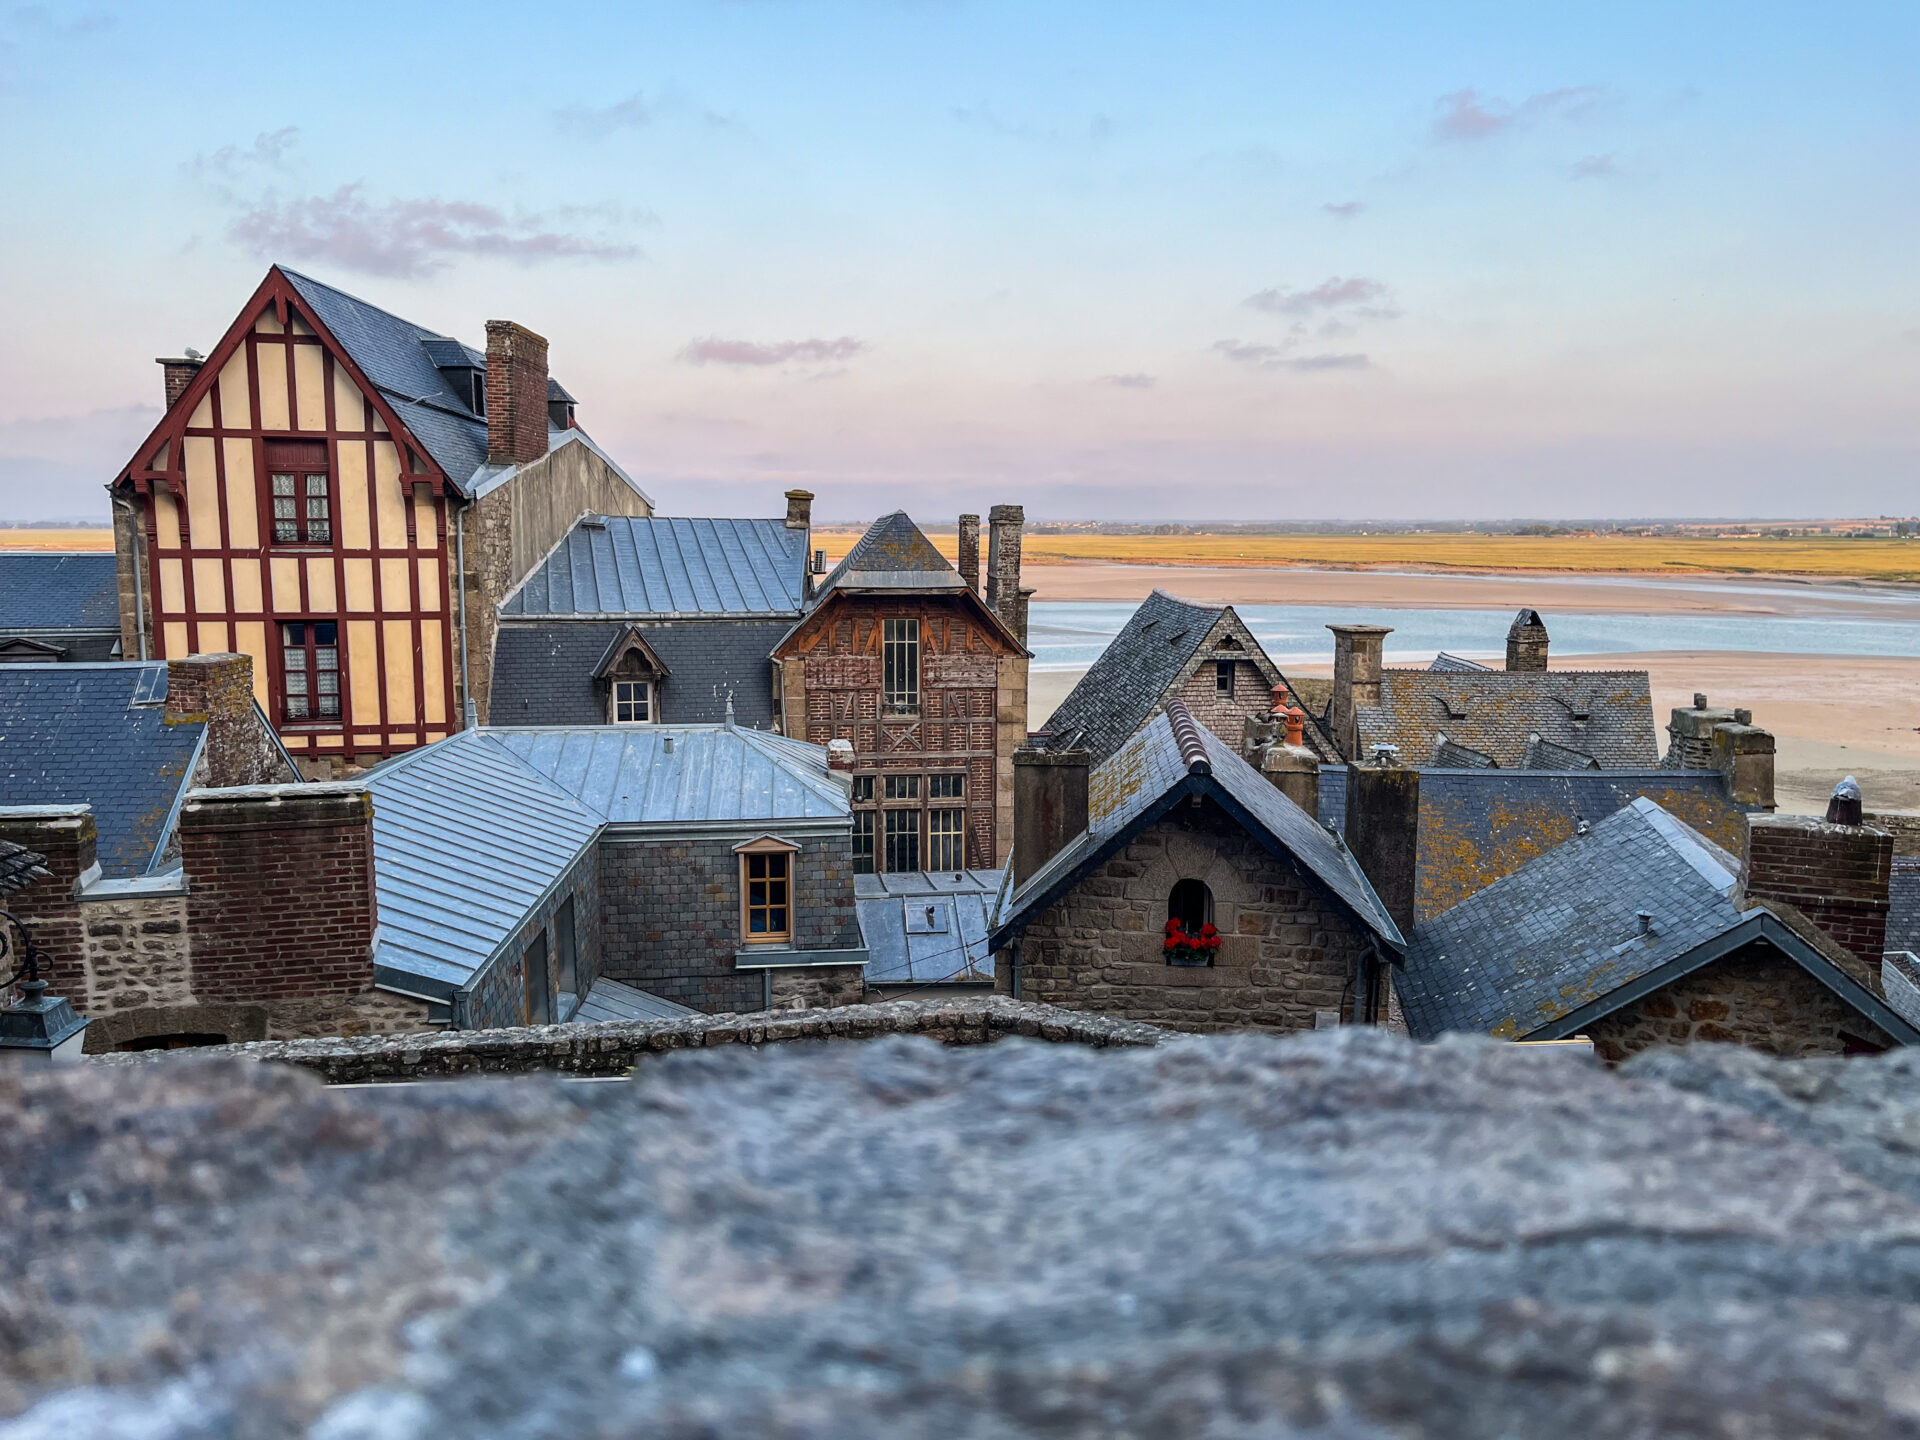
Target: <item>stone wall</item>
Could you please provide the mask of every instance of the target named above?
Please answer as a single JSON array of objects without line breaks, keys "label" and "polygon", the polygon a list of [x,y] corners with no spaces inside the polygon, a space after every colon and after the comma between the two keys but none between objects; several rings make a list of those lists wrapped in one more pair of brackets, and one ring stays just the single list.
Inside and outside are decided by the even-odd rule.
[{"label": "stone wall", "polygon": [[[1356,926],[1294,865],[1271,854],[1209,801],[1197,808],[1186,804],[1130,841],[1123,851],[1091,872],[1025,930],[1020,945],[1021,998],[1193,1031],[1260,1029],[1282,1032],[1313,1029],[1319,1012],[1342,1013],[1366,946]],[[1215,925],[1226,939],[1208,968],[1168,966],[1161,948],[1170,892],[1176,880],[1203,880],[1213,895]],[[1013,967],[1004,953],[996,960],[997,989],[1009,990]]]},{"label": "stone wall", "polygon": [[[196,1058],[227,1056],[293,1065],[316,1073],[331,1084],[423,1079],[473,1074],[553,1071],[583,1075],[622,1075],[651,1056],[695,1048],[807,1041],[858,1040],[893,1034],[923,1035],[949,1045],[978,1045],[1013,1036],[1099,1048],[1153,1046],[1175,1037],[1152,1026],[990,996],[961,999],[908,1000],[796,1012],[765,1012],[670,1021],[594,1023],[395,1037],[308,1040],[211,1047],[188,1052]],[[167,1051],[101,1057],[96,1063],[113,1066],[167,1061]]]},{"label": "stone wall", "polygon": [[865,965],[854,964],[775,968],[768,972],[771,1003],[770,1008],[776,1010],[801,1010],[828,1009],[863,1003],[866,997]]},{"label": "stone wall", "polygon": [[[735,968],[734,955],[744,945],[740,916],[739,861],[733,846],[753,837],[745,833],[730,836],[625,842],[613,835],[600,844],[604,974],[707,1013],[757,1011],[764,1003],[762,976]],[[854,904],[850,834],[795,836],[800,846],[794,862],[794,946],[801,950],[850,949],[862,945]]]},{"label": "stone wall", "polygon": [[1786,1058],[1839,1055],[1893,1047],[1893,1041],[1793,961],[1763,942],[1755,942],[1609,1015],[1586,1029],[1601,1059],[1617,1063],[1648,1049],[1703,1043],[1727,1043]]}]

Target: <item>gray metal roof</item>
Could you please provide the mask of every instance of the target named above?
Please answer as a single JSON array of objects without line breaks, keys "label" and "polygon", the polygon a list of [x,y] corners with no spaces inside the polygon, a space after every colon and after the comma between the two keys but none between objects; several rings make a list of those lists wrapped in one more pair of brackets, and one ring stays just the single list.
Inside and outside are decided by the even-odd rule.
[{"label": "gray metal roof", "polygon": [[107,879],[147,874],[162,861],[199,754],[206,727],[203,721],[166,722],[166,666],[164,662],[0,664],[0,804],[91,804],[97,831],[97,858]]},{"label": "gray metal roof", "polygon": [[646,727],[631,729],[469,730],[370,769],[364,780],[374,797],[375,868],[380,924],[375,966],[426,981],[422,989],[441,994],[465,986],[518,929],[531,909],[607,826],[750,825],[847,818],[847,796],[826,773],[825,749],[751,731],[718,727]]},{"label": "gray metal roof", "polygon": [[850,811],[846,793],[825,769],[825,749],[764,732],[721,726],[602,726],[595,727],[499,730],[487,732],[525,766],[568,793],[613,825],[755,824],[808,819],[844,819]]},{"label": "gray metal roof", "polygon": [[703,1017],[701,1012],[608,977],[602,976],[595,981],[568,1020],[574,1023],[591,1023],[624,1021],[673,1020]]},{"label": "gray metal roof", "polygon": [[1438,672],[1487,673],[1494,668],[1472,659],[1440,651],[1429,665],[1428,670]]},{"label": "gray metal roof", "polygon": [[498,607],[505,616],[603,616],[629,618],[681,616],[794,617],[802,610],[808,531],[787,528],[783,519],[642,518],[591,517],[575,524],[551,554]]},{"label": "gray metal roof", "polygon": [[[1735,900],[1740,861],[1647,799],[1639,798],[1569,841],[1419,927],[1395,986],[1414,1036],[1425,1039],[1449,1029],[1520,1038],[1726,931],[1744,918]],[[1652,934],[1642,937],[1636,912],[1652,912]]]},{"label": "gray metal roof", "polygon": [[115,554],[102,553],[0,552],[0,632],[118,631],[120,621]]},{"label": "gray metal roof", "polygon": [[[1349,850],[1240,757],[1234,748],[1194,721],[1176,698],[1110,759],[1093,770],[1089,783],[1089,827],[1028,878],[1012,897],[994,930],[999,944],[1027,917],[1050,906],[1086,869],[1103,862],[1124,841],[1189,794],[1212,798],[1271,849],[1286,853],[1361,922],[1398,950],[1406,943]],[[1175,732],[1174,719],[1178,718],[1200,752],[1189,758]]]},{"label": "gray metal roof", "polygon": [[977,870],[958,872],[882,873],[855,877],[856,908],[869,955],[866,978],[873,985],[971,983],[993,979],[994,967],[988,938],[991,922],[1007,878],[1006,870]]}]

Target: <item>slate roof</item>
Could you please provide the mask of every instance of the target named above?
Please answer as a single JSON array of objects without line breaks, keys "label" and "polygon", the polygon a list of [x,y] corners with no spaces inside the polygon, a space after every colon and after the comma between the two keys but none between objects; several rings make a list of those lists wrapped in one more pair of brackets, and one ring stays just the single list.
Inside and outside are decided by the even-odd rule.
[{"label": "slate roof", "polygon": [[866,979],[870,985],[974,983],[993,979],[994,965],[988,940],[991,921],[1008,878],[1007,870],[883,873],[855,877],[856,908],[868,956]]},{"label": "slate roof", "polygon": [[966,582],[904,511],[895,511],[875,521],[818,588],[815,599],[822,600],[834,590],[906,589],[910,590],[967,589]]},{"label": "slate roof", "polygon": [[[1089,826],[1019,887],[995,924],[996,949],[1021,928],[1022,920],[1045,909],[1070,888],[1085,870],[1104,862],[1120,845],[1189,794],[1212,798],[1271,849],[1289,856],[1357,919],[1398,950],[1404,945],[1400,932],[1348,850],[1239,756],[1234,748],[1196,722],[1176,698],[1109,759],[1093,769],[1089,782]],[[1177,719],[1188,738],[1184,745],[1174,726]]]},{"label": "slate roof", "polygon": [[0,634],[19,632],[42,634],[64,631],[119,631],[119,604],[115,554],[105,553],[0,552]]},{"label": "slate roof", "polygon": [[[1732,801],[1722,775],[1708,771],[1546,771],[1430,768],[1422,771],[1415,912],[1423,918],[1448,909],[1576,834],[1581,822],[1592,826],[1641,797],[1648,798],[1722,847],[1734,850],[1743,843],[1747,807]],[[1319,815],[1324,825],[1343,829],[1347,771],[1341,765],[1321,769]]]},{"label": "slate roof", "polygon": [[531,909],[607,826],[699,826],[734,830],[783,822],[847,820],[847,795],[827,774],[824,748],[738,728],[647,726],[642,729],[468,730],[390,760],[368,771],[364,781],[374,797],[375,872],[380,924],[374,964],[401,988],[443,996],[466,987],[516,933]]},{"label": "slate roof", "polygon": [[92,804],[97,831],[97,855],[104,878],[128,878],[160,868],[204,739],[205,722],[165,723],[166,664],[133,662],[0,665],[0,804]]},{"label": "slate roof", "polygon": [[1046,721],[1051,748],[1086,748],[1096,765],[1110,757],[1136,733],[1207,655],[1201,652],[1211,636],[1223,628],[1229,629],[1242,646],[1232,657],[1247,660],[1261,670],[1270,686],[1285,680],[1230,606],[1192,603],[1156,588]]},{"label": "slate roof", "polygon": [[1893,859],[1890,880],[1890,910],[1888,918],[1886,946],[1888,951],[1910,951],[1920,955],[1920,856],[1904,856],[1896,854]]},{"label": "slate roof", "polygon": [[1404,759],[1432,756],[1439,735],[1489,756],[1503,768],[1525,767],[1531,736],[1594,758],[1606,769],[1654,768],[1660,760],[1647,672],[1385,670],[1382,674],[1381,705],[1358,708],[1356,722],[1362,755],[1370,755],[1375,744],[1393,744]]},{"label": "slate roof", "polygon": [[630,628],[637,628],[671,673],[655,689],[660,718],[671,724],[719,723],[725,719],[726,698],[730,692],[738,725],[758,729],[771,729],[776,712],[768,657],[790,627],[785,620],[689,619],[666,622],[532,618],[507,620],[496,633],[490,715],[498,725],[598,725],[607,723],[607,694],[591,678],[610,646]]},{"label": "slate roof", "polygon": [[1514,1039],[1558,1037],[1756,938],[1767,938],[1905,1044],[1920,1036],[1770,910],[1739,903],[1739,860],[1644,797],[1418,928],[1394,986],[1414,1038],[1427,1040],[1450,1030]]},{"label": "slate roof", "polygon": [[589,517],[575,524],[559,544],[499,605],[502,616],[536,616],[660,618],[693,616],[796,617],[802,612],[808,531],[788,528],[783,520],[609,517]]},{"label": "slate roof", "polygon": [[[479,472],[487,468],[487,424],[473,409],[467,377],[470,368],[485,369],[485,353],[406,320],[332,286],[280,265],[282,274],[391,406],[401,421],[455,485],[470,491]],[[549,448],[578,441],[603,454],[582,431],[549,429]],[[558,381],[549,377],[548,398],[572,400]],[[494,467],[510,475],[516,467]]]}]

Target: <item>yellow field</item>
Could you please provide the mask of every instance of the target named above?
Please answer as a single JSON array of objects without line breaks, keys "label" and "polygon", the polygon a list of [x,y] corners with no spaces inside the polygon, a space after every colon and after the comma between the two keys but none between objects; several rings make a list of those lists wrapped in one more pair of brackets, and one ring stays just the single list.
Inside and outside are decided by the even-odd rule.
[{"label": "yellow field", "polygon": [[[1087,563],[1224,567],[1292,566],[1470,571],[1555,571],[1585,573],[1764,573],[1902,581],[1920,580],[1920,540],[1813,538],[1800,539],[1606,536],[1602,535],[1538,536],[1417,534],[1264,536],[1196,535],[1028,535],[1024,536],[1023,561],[1036,564]],[[855,531],[815,531],[815,540],[837,558],[858,536]],[[956,536],[946,534],[929,537],[950,559],[955,553]]]},{"label": "yellow field", "polygon": [[36,529],[0,529],[0,550],[75,551],[112,551],[114,547],[112,530],[104,528]]}]

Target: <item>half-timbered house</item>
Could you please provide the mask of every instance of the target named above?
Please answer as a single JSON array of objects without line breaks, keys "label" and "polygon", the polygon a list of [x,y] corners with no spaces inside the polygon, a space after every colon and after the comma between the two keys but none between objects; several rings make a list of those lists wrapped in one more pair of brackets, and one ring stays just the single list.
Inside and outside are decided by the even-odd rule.
[{"label": "half-timbered house", "polygon": [[547,375],[547,341],[518,324],[489,320],[484,354],[286,268],[273,267],[209,355],[164,360],[167,412],[112,484],[124,655],[141,659],[236,651],[253,656],[256,695],[289,750],[310,774],[335,774],[459,730],[468,705],[484,721],[490,704],[489,670],[497,603],[557,543],[581,513],[650,515],[649,498],[575,423],[573,398]]},{"label": "half-timbered house", "polygon": [[903,511],[877,520],[819,586],[806,614],[773,649],[780,676],[779,721],[784,734],[816,744],[845,740],[852,745],[855,873],[968,870],[1002,865],[1012,841],[1013,752],[1025,743],[1027,712],[1026,594],[1019,589],[1021,509],[1000,505],[991,512],[989,572],[985,598],[980,592],[977,516],[961,517],[961,569],[950,564]]}]

